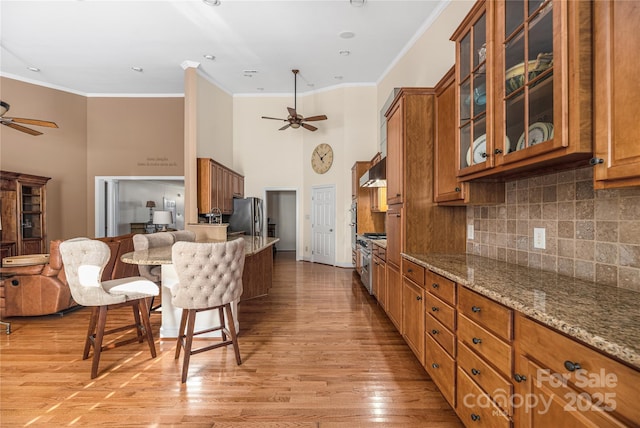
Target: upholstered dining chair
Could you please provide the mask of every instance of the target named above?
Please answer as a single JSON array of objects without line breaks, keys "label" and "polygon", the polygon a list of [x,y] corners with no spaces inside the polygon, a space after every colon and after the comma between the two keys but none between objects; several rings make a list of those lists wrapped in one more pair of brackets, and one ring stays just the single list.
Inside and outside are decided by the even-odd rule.
[{"label": "upholstered dining chair", "polygon": [[[67,279],[73,299],[80,305],[93,307],[83,353],[83,359],[88,359],[91,346],[93,346],[93,358],[91,372],[91,379],[97,377],[99,363],[102,351],[111,348],[135,342],[141,343],[146,338],[153,358],[157,357],[149,317],[147,298],[158,295],[159,290],[156,284],[140,276],[101,281],[102,272],[110,257],[110,248],[103,242],[86,238],[77,238],[62,242],[59,247]],[[132,306],[135,323],[106,330],[107,311],[124,306]],[[125,340],[119,337],[105,346],[102,341],[106,335],[122,332],[134,328],[137,336]]]},{"label": "upholstered dining chair", "polygon": [[[237,364],[242,362],[239,350],[234,319],[230,303],[239,299],[243,290],[242,278],[245,258],[244,249],[244,240],[238,239],[233,241],[214,243],[202,243],[176,242],[172,248],[172,259],[178,278],[178,283],[171,288],[172,302],[175,307],[182,308],[182,315],[178,335],[175,359],[179,359],[181,348],[184,348],[184,356],[181,382],[186,382],[189,363],[191,355],[224,346],[233,345]],[[195,331],[195,322],[197,312],[217,310],[220,325]],[[222,341],[215,344],[192,349],[193,337],[199,335],[216,331],[221,331]]]},{"label": "upholstered dining chair", "polygon": [[[194,232],[186,230],[177,231],[159,232],[151,234],[137,234],[133,236],[134,251],[145,250],[160,247],[173,245],[175,242],[180,241],[194,242],[196,237]],[[161,265],[138,265],[140,275],[161,286]],[[161,305],[153,306],[154,300],[153,297],[149,306],[151,311],[157,310]]]}]

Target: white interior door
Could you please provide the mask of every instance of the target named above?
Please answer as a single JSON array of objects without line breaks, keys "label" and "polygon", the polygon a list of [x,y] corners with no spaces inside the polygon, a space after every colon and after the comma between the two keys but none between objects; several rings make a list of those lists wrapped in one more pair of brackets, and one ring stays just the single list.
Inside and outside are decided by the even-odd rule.
[{"label": "white interior door", "polygon": [[329,185],[327,186],[316,186],[312,188],[312,250],[311,261],[324,264],[335,265],[335,224],[336,220],[335,197],[335,186]]}]

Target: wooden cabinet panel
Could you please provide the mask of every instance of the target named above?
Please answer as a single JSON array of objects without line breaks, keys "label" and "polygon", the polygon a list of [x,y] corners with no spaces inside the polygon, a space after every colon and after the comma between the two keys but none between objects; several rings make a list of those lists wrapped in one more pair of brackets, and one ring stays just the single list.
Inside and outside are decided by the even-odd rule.
[{"label": "wooden cabinet panel", "polygon": [[497,303],[466,288],[461,287],[459,291],[458,300],[458,310],[468,318],[491,331],[506,341],[510,341],[513,337],[512,326],[513,311]]},{"label": "wooden cabinet panel", "polygon": [[[640,424],[640,407],[636,404],[640,393],[640,372],[616,361],[596,351],[519,314],[515,319],[516,353],[536,362],[545,372],[536,372],[523,383],[538,383],[541,379],[553,392],[550,376],[561,376],[570,387],[589,395],[594,403],[603,402],[603,398],[610,397],[616,409],[604,413],[610,413],[617,418],[631,422],[633,426]],[[516,367],[516,373],[523,374],[517,371],[522,367]]]},{"label": "wooden cabinet panel", "polygon": [[233,187],[233,197],[236,198],[244,198],[244,177],[236,173],[232,173]]},{"label": "wooden cabinet panel", "polygon": [[456,323],[456,318],[455,309],[428,292],[425,297],[426,301],[425,308],[426,313],[434,317],[452,331],[455,331]]},{"label": "wooden cabinet panel", "polygon": [[462,342],[479,355],[486,361],[490,362],[495,368],[507,376],[511,373],[512,367],[512,352],[510,345],[472,321],[465,317],[462,313],[458,312],[457,323],[458,328],[457,333],[458,340]]},{"label": "wooden cabinet panel", "polygon": [[426,335],[425,357],[424,366],[436,385],[437,385],[442,394],[452,407],[456,408],[455,393],[455,360],[430,337]]},{"label": "wooden cabinet panel", "polygon": [[640,8],[637,2],[625,1],[602,0],[593,2],[594,20],[594,113],[595,157],[599,163],[595,165],[594,178],[594,187],[598,189],[615,187],[640,186],[640,145],[637,141],[640,130],[640,108],[638,102],[640,98],[640,86],[637,81],[638,68],[636,59],[640,51],[640,38],[629,36],[636,33],[640,15]]},{"label": "wooden cabinet panel", "polygon": [[403,275],[411,280],[422,288],[424,288],[425,282],[425,268],[407,259],[402,259],[402,267]]},{"label": "wooden cabinet panel", "polygon": [[402,325],[402,304],[403,306],[402,294],[403,286],[400,271],[397,267],[391,264],[387,263],[387,291],[388,293],[387,298],[388,304],[386,309],[388,316],[397,328],[399,332],[403,332]]},{"label": "wooden cabinet panel", "polygon": [[391,109],[387,114],[387,201],[388,205],[402,203],[403,201],[403,173],[404,169],[403,160],[404,155],[403,146],[403,101],[399,100]]},{"label": "wooden cabinet panel", "polygon": [[[498,407],[486,393],[482,391],[472,379],[458,366],[457,375],[457,404],[456,411],[465,426],[495,428],[508,428],[512,425],[509,417]],[[539,427],[566,426],[560,425],[548,424]]]},{"label": "wooden cabinet panel", "polygon": [[219,208],[223,214],[231,214],[233,211],[233,197],[244,197],[244,177],[227,168],[213,160],[208,158],[197,158],[197,174],[198,178],[197,191],[198,214],[210,214],[214,208]]},{"label": "wooden cabinet panel", "polygon": [[376,256],[373,259],[373,281],[374,294],[378,302],[383,309],[386,309],[388,304],[388,298],[386,272],[386,264],[383,258]]},{"label": "wooden cabinet panel", "polygon": [[403,235],[402,212],[403,212],[402,205],[390,205],[386,214],[386,227],[387,241],[386,260],[388,264],[395,265],[398,270],[401,265],[401,256]]},{"label": "wooden cabinet panel", "polygon": [[431,271],[426,271],[426,281],[425,285],[427,290],[431,293],[437,296],[444,301],[454,306],[456,302],[456,283],[446,278]]},{"label": "wooden cabinet panel", "polygon": [[455,335],[435,318],[428,313],[425,318],[425,331],[426,335],[431,337],[445,349],[447,353],[453,357],[456,355],[456,340]]},{"label": "wooden cabinet panel", "polygon": [[420,362],[424,365],[424,342],[425,322],[424,299],[424,290],[408,278],[404,276],[402,294],[403,306],[402,315],[403,335],[406,341]]}]

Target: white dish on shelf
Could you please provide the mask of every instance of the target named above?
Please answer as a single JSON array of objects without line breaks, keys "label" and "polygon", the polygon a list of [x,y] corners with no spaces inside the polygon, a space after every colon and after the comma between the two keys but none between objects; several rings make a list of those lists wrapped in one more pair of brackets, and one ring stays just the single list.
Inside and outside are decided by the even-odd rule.
[{"label": "white dish on shelf", "polygon": [[[529,146],[530,147],[548,140],[552,139],[554,134],[554,128],[552,123],[540,122],[536,122],[529,126],[528,134]],[[518,144],[517,142],[516,150],[522,150],[525,146],[525,133],[523,132],[519,139]]]},{"label": "white dish on shelf", "polygon": [[[484,134],[477,138],[469,149],[467,153],[467,166],[475,165],[486,161],[486,134]],[[473,165],[472,163],[472,154],[471,149],[473,148]]]}]

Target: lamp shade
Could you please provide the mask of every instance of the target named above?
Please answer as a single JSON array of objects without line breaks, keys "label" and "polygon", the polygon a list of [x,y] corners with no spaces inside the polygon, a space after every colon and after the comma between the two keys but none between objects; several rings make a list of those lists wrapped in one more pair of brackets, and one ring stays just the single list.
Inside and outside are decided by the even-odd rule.
[{"label": "lamp shade", "polygon": [[146,202],[146,207],[149,208],[154,208],[156,206],[155,202],[150,200]]},{"label": "lamp shade", "polygon": [[165,225],[172,224],[173,222],[172,215],[171,211],[166,211],[158,210],[153,213],[153,223],[156,224],[161,225]]}]

